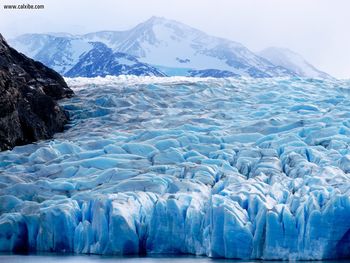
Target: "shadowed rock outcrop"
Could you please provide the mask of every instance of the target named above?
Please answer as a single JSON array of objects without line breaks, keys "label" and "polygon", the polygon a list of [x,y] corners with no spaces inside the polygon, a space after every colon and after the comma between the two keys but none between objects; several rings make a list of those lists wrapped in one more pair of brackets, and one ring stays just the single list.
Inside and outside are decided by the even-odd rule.
[{"label": "shadowed rock outcrop", "polygon": [[17,145],[27,144],[42,139],[47,139],[53,136],[55,132],[63,131],[64,127],[68,120],[68,114],[57,104],[56,100],[73,96],[73,91],[68,87],[64,80],[58,73],[39,62],[33,60],[18,52],[7,44],[0,33],[0,150],[10,149]]}]

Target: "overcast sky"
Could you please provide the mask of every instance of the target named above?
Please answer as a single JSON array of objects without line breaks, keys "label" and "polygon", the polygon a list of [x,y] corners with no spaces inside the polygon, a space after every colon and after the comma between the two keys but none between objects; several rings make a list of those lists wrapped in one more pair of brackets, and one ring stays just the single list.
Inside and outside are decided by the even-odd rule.
[{"label": "overcast sky", "polygon": [[[213,35],[224,37],[241,43],[253,51],[257,51],[270,46],[286,47],[299,53],[315,66],[339,78],[350,78],[350,0],[146,0],[28,0],[24,1],[16,0],[0,0],[0,32],[4,34],[5,38],[10,38],[23,33],[57,32],[84,33],[101,30],[124,30],[130,28],[154,15],[177,20]],[[2,4],[22,4],[22,3],[45,4],[45,10],[4,10]]]}]

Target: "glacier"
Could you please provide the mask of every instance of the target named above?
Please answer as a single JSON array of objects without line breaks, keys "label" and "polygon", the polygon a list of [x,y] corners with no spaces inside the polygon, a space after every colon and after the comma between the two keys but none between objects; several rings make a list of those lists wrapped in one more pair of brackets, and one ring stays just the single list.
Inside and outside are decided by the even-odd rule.
[{"label": "glacier", "polygon": [[66,79],[77,96],[60,102],[71,114],[71,120],[65,132],[56,135],[54,139],[17,147],[10,151],[0,153],[0,252],[64,252],[117,255],[136,254],[189,254],[242,259],[283,259],[296,260],[346,258],[350,257],[350,82],[343,80],[325,80],[294,78],[255,79],[249,78],[215,78],[108,76],[107,77]]}]

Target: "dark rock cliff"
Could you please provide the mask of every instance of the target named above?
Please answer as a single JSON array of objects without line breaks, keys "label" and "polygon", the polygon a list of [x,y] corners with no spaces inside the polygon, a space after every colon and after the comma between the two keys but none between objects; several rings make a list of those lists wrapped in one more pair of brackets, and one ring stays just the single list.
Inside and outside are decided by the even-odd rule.
[{"label": "dark rock cliff", "polygon": [[0,150],[10,149],[17,145],[27,144],[42,139],[47,139],[53,136],[55,132],[63,131],[64,127],[68,120],[67,113],[57,104],[56,100],[73,96],[73,91],[68,87],[64,80],[58,73],[39,62],[33,60],[18,52],[9,46],[0,33]]}]

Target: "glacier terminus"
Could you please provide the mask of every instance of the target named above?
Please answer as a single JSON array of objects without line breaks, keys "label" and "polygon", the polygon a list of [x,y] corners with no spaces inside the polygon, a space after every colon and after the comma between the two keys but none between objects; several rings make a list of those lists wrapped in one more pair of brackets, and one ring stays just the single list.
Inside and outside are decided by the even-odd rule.
[{"label": "glacier terminus", "polygon": [[82,254],[123,255],[128,254],[189,254],[242,259],[288,259],[297,260],[343,258],[350,257],[350,82],[330,79],[323,80],[292,77],[265,78],[256,79],[245,77],[214,79],[215,78],[108,76],[105,77],[65,79],[77,96],[60,102],[70,114],[71,120],[65,132],[55,135],[54,139],[18,147],[0,154],[0,250],[7,252],[70,252]]}]

